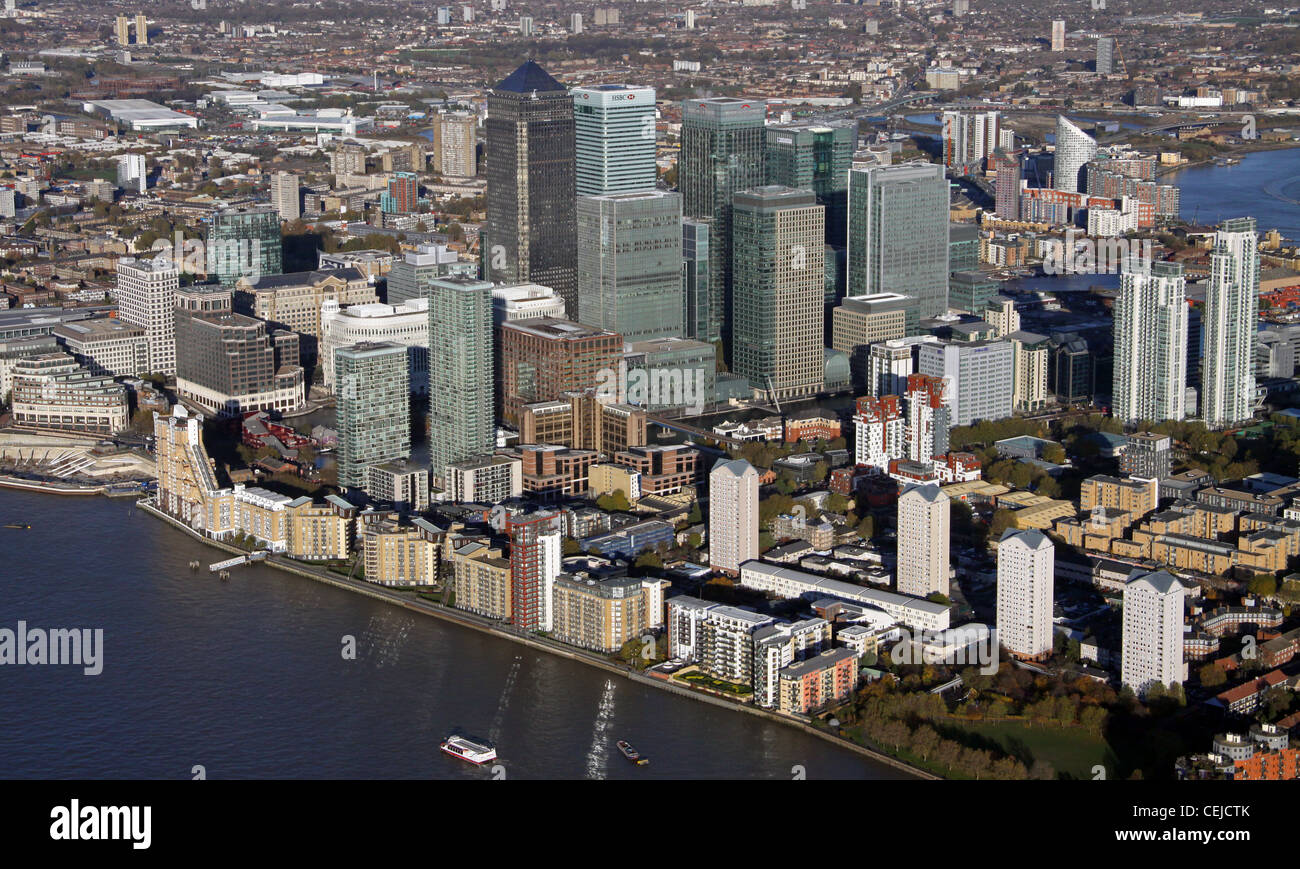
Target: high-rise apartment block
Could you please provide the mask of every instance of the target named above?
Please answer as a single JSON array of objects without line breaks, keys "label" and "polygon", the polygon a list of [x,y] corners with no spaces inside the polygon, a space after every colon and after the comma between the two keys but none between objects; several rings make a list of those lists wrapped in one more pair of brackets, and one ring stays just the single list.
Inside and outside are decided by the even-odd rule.
[{"label": "high-rise apartment block", "polygon": [[473,114],[463,113],[439,113],[432,121],[432,168],[435,173],[452,178],[471,177],[477,175],[477,119]]},{"label": "high-rise apartment block", "polygon": [[1203,317],[1204,337],[1201,406],[1201,417],[1211,428],[1222,428],[1251,419],[1254,413],[1256,384],[1254,363],[1256,351],[1260,276],[1260,259],[1255,218],[1237,218],[1224,221],[1218,228],[1210,258],[1211,271]]},{"label": "high-rise apartment block", "polygon": [[1095,139],[1062,115],[1057,118],[1054,148],[1053,177],[1053,186],[1055,190],[1074,193],[1086,190],[1086,180],[1082,176],[1085,167],[1097,152],[1098,145]]},{"label": "high-rise apartment block", "polygon": [[719,459],[709,474],[708,539],[710,565],[713,569],[735,575],[739,575],[740,565],[759,556],[759,473],[750,463],[742,459],[731,460]]},{"label": "high-rise apartment block", "polygon": [[1179,420],[1185,417],[1185,406],[1188,309],[1182,263],[1150,262],[1134,259],[1121,263],[1121,285],[1114,305],[1113,328],[1114,357],[1113,366],[1112,405],[1114,417],[1125,422]]},{"label": "high-rise apartment block", "polygon": [[944,166],[962,174],[967,174],[979,171],[983,166],[984,161],[997,150],[1000,144],[1000,117],[998,111],[978,112],[944,111],[942,115],[942,157]]},{"label": "high-rise apartment block", "polygon": [[346,489],[365,489],[367,482],[367,465],[409,458],[411,445],[409,373],[406,347],[389,341],[340,347],[335,351],[333,364],[336,381],[338,436],[338,483]]},{"label": "high-rise apartment block", "polygon": [[1054,546],[1049,538],[1040,531],[1007,529],[999,542],[997,553],[996,627],[999,643],[1016,657],[1033,660],[1045,658],[1053,649],[1054,626],[1053,619],[1054,587]]},{"label": "high-rise apartment block", "polygon": [[899,593],[922,597],[937,593],[945,596],[949,595],[949,546],[950,502],[948,496],[942,493],[937,485],[922,485],[909,487],[898,499],[897,532],[898,549],[896,587]]},{"label": "high-rise apartment block", "polygon": [[495,446],[495,432],[493,422],[493,349],[492,284],[460,276],[434,280],[430,287],[429,309],[430,375],[429,443],[431,476],[441,483],[446,465],[491,454]]},{"label": "high-rise apartment block", "polygon": [[1065,50],[1066,33],[1066,21],[1058,19],[1051,22],[1051,40],[1050,38],[1051,51],[1056,52],[1060,52]]},{"label": "high-rise apartment block", "polygon": [[1171,685],[1181,685],[1185,679],[1186,666],[1184,662],[1184,605],[1185,589],[1177,578],[1163,570],[1147,573],[1135,570],[1124,586],[1122,618],[1121,683],[1143,698],[1156,682],[1166,689]]},{"label": "high-rise apartment block", "polygon": [[301,215],[301,205],[299,179],[297,175],[288,172],[280,171],[271,175],[270,188],[271,201],[281,219],[285,221],[294,221],[299,219]]}]

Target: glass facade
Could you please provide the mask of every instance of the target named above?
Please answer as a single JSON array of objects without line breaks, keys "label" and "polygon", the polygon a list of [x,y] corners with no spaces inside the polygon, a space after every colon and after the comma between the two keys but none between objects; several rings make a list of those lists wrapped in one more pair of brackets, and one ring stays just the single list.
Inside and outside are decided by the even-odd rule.
[{"label": "glass facade", "polygon": [[431,477],[441,482],[446,465],[491,454],[495,446],[495,432],[493,422],[494,396],[492,284],[464,277],[449,277],[431,282],[429,307],[430,385],[429,441]]},{"label": "glass facade", "polygon": [[392,342],[359,343],[336,349],[334,364],[337,382],[338,464],[338,483],[344,488],[364,488],[367,478],[366,465],[408,458],[410,451],[410,411],[408,355],[406,347]]}]

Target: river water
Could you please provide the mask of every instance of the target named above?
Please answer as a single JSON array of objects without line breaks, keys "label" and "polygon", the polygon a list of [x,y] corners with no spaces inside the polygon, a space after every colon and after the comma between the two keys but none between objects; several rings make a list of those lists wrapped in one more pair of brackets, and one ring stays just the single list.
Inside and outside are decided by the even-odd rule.
[{"label": "river water", "polygon": [[[494,774],[441,754],[437,743],[454,730],[495,742],[506,778],[791,778],[800,766],[808,778],[899,779],[904,773],[785,726],[629,682],[583,665],[263,566],[235,568],[228,583],[208,573],[205,565],[226,557],[120,499],[74,498],[0,490],[0,522],[29,521],[32,530],[0,529],[0,628],[103,628],[103,673],[90,677],[74,666],[0,666],[0,778],[191,778],[199,765],[208,778],[489,778]],[[614,748],[618,739],[629,739],[652,763],[634,768]],[[357,638],[357,660],[343,660],[343,636]],[[198,573],[187,569],[193,559],[204,564]]]}]

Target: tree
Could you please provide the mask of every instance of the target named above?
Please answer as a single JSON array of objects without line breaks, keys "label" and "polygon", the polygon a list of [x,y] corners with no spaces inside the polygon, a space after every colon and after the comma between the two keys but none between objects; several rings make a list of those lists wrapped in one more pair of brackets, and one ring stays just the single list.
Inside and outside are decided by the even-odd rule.
[{"label": "tree", "polygon": [[597,506],[602,510],[609,512],[628,512],[631,508],[631,504],[626,495],[620,489],[613,492],[597,497]]},{"label": "tree", "polygon": [[662,568],[662,558],[656,553],[652,552],[645,552],[638,556],[635,562],[635,567],[640,568]]},{"label": "tree", "polygon": [[1018,527],[1014,510],[1000,508],[995,510],[989,524],[989,529],[990,537],[994,540],[999,540],[1005,530]]},{"label": "tree", "polygon": [[1259,573],[1251,577],[1248,583],[1248,589],[1251,594],[1269,599],[1277,593],[1277,581],[1275,577],[1269,574]]},{"label": "tree", "polygon": [[1198,676],[1202,687],[1211,690],[1222,687],[1227,681],[1227,676],[1221,667],[1213,663],[1202,666],[1198,671]]},{"label": "tree", "polygon": [[874,519],[871,515],[863,516],[856,529],[858,535],[865,540],[869,540],[873,537],[875,532],[874,525]]}]

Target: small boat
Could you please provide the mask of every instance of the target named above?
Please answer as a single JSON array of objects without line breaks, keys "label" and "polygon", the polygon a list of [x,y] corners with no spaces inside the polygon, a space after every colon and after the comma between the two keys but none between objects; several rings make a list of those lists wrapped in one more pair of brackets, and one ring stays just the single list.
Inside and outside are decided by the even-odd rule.
[{"label": "small boat", "polygon": [[440,744],[441,750],[453,756],[477,765],[481,765],[497,759],[497,754],[495,748],[489,745],[474,742],[461,736],[450,736]]},{"label": "small boat", "polygon": [[5,528],[14,529],[31,529],[32,525],[25,523],[19,523],[15,522],[13,523],[8,523],[4,525]]},{"label": "small boat", "polygon": [[624,740],[620,740],[616,744],[619,751],[630,761],[639,766],[648,764],[649,760],[641,756],[639,752],[628,742]]}]

